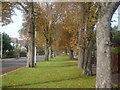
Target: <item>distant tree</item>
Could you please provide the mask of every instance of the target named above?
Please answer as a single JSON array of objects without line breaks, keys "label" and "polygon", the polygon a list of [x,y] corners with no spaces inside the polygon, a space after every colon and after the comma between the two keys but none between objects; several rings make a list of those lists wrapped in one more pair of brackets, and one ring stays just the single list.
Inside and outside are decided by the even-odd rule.
[{"label": "distant tree", "polygon": [[118,28],[116,27],[114,27],[111,31],[111,41],[117,43],[119,43],[120,41],[120,31],[116,29]]},{"label": "distant tree", "polygon": [[11,40],[9,36],[10,35],[8,35],[5,33],[2,34],[3,42],[3,54],[5,54],[5,53],[13,50],[14,49],[12,45],[11,44]]}]

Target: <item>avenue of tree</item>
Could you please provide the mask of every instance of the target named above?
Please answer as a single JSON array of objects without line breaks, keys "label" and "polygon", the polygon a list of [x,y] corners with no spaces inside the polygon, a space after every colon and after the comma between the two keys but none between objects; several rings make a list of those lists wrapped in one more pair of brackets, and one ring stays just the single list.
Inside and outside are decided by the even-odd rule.
[{"label": "avenue of tree", "polygon": [[19,32],[21,36],[26,42],[28,45],[28,54],[27,67],[35,67],[36,63],[34,60],[34,54],[35,46],[41,47],[44,48],[45,54],[45,60],[47,61],[56,56],[58,52],[63,52],[63,50],[66,54],[69,52],[70,59],[74,59],[74,55],[78,55],[78,68],[83,69],[83,74],[86,75],[92,75],[92,54],[95,53],[93,49],[97,48],[97,65],[96,84],[96,88],[112,88],[111,73],[111,67],[110,46],[110,24],[113,13],[114,13],[120,4],[120,2],[67,2],[65,3],[61,2],[57,3],[53,2],[52,3],[46,2],[41,3],[39,2],[16,2],[12,3],[6,2],[2,2],[2,20],[3,26],[8,24],[12,22],[11,17],[11,16],[15,14],[14,9],[15,8],[20,9],[23,14],[24,20],[23,27]]}]

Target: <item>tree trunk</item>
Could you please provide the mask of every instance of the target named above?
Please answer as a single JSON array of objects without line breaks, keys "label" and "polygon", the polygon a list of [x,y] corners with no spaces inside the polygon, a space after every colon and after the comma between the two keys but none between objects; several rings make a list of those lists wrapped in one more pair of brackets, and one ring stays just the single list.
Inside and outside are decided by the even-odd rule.
[{"label": "tree trunk", "polygon": [[52,49],[49,49],[49,61],[52,57],[53,59],[53,53]]},{"label": "tree trunk", "polygon": [[65,52],[65,53],[68,57],[69,56],[68,51],[67,49]]},{"label": "tree trunk", "polygon": [[79,46],[78,59],[78,68],[82,68],[81,69],[83,68],[84,58],[84,50],[85,52],[84,47],[84,40],[82,36],[84,31],[84,30],[81,29],[77,32],[79,32],[78,40]]},{"label": "tree trunk", "polygon": [[55,50],[54,53],[54,57],[58,56],[57,55]]},{"label": "tree trunk", "polygon": [[88,47],[86,47],[84,52],[84,56],[82,57],[84,57],[83,68],[83,74],[86,75],[87,74],[86,67],[87,69],[88,57]]},{"label": "tree trunk", "polygon": [[36,45],[35,47],[35,53],[34,60],[35,66],[37,62],[36,57]]},{"label": "tree trunk", "polygon": [[96,88],[112,88],[111,72],[111,62],[110,47],[110,25],[111,19],[113,14],[117,8],[119,6],[120,2],[119,3],[113,2],[107,2],[105,3],[100,3],[101,7],[99,11],[100,12],[99,14],[97,26],[97,38],[96,36],[97,44],[97,69],[96,84]]},{"label": "tree trunk", "polygon": [[54,59],[55,55],[55,51],[53,51],[53,55],[52,55]]},{"label": "tree trunk", "polygon": [[84,49],[80,48],[78,54],[78,68],[82,68],[81,69],[83,68],[84,58]]},{"label": "tree trunk", "polygon": [[110,13],[106,13],[105,15],[98,19],[99,24],[98,22],[97,27],[97,78],[96,87],[99,88],[110,88],[112,87],[111,74],[111,64],[110,49],[110,45],[109,47],[110,39],[110,19],[108,14]]},{"label": "tree trunk", "polygon": [[85,48],[84,55],[83,70],[83,74],[88,76],[92,76],[92,48],[93,42],[92,41],[88,41],[88,46]]},{"label": "tree trunk", "polygon": [[103,16],[101,17],[103,18],[99,18],[98,21],[99,23],[97,25],[97,78],[96,87],[99,88],[110,88],[112,87],[111,74],[111,64],[110,49],[110,45],[109,47],[110,39],[110,24],[109,15],[106,15],[110,13],[107,13]]},{"label": "tree trunk", "polygon": [[35,25],[34,12],[34,7],[33,2],[30,2],[30,17],[31,21],[30,28],[30,37],[29,46],[29,50],[28,55],[29,53],[28,58],[29,61],[27,63],[27,67],[35,67],[34,59],[35,51]]},{"label": "tree trunk", "polygon": [[49,59],[53,58],[53,53],[52,46],[49,50]]},{"label": "tree trunk", "polygon": [[51,58],[51,52],[52,54],[50,47],[49,49],[49,61]]},{"label": "tree trunk", "polygon": [[51,58],[55,57],[53,55],[53,50],[51,48]]},{"label": "tree trunk", "polygon": [[31,58],[30,53],[30,44],[28,47],[27,59],[27,63],[26,67],[30,67],[30,56]]},{"label": "tree trunk", "polygon": [[110,48],[110,44],[109,46],[110,40],[110,13],[106,12],[103,12],[105,13],[101,16],[99,16],[97,26],[97,34],[96,38],[97,42],[97,72],[96,81],[97,79],[96,84],[96,88],[112,88],[111,72],[111,61]]},{"label": "tree trunk", "polygon": [[92,47],[93,49],[92,45],[93,47],[93,43],[94,42],[90,41],[88,54],[88,61],[86,71],[87,69],[87,76],[92,76]]},{"label": "tree trunk", "polygon": [[73,50],[69,50],[69,55],[70,59],[73,59],[74,58],[73,54]]},{"label": "tree trunk", "polygon": [[45,49],[45,61],[49,61],[49,47],[46,46]]}]

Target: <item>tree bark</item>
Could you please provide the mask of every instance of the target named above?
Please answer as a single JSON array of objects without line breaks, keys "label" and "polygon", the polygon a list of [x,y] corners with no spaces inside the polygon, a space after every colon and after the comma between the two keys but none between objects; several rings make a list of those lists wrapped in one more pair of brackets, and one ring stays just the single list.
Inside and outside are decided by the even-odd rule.
[{"label": "tree bark", "polygon": [[83,68],[83,74],[88,76],[92,76],[92,47],[93,43],[92,40],[90,41],[88,41],[88,45],[85,49],[84,53],[84,57]]},{"label": "tree bark", "polygon": [[79,68],[83,69],[84,57],[84,50],[85,52],[84,47],[84,40],[82,36],[84,32],[84,30],[80,29],[78,31],[79,34],[78,39],[79,46],[78,59],[78,68]]},{"label": "tree bark", "polygon": [[84,49],[80,48],[78,54],[78,68],[82,68],[81,69],[83,68],[84,58]]},{"label": "tree bark", "polygon": [[51,50],[51,58],[53,58],[54,57],[52,48]]},{"label": "tree bark", "polygon": [[112,87],[111,72],[111,64],[110,49],[110,45],[109,47],[110,39],[110,22],[109,13],[107,13],[100,18],[98,20],[99,23],[97,25],[97,78],[96,87],[99,88],[110,88]]},{"label": "tree bark", "polygon": [[49,53],[50,45],[49,40],[50,39],[46,38],[46,42],[45,49],[45,61],[49,61],[50,58],[49,57],[50,51]]},{"label": "tree bark", "polygon": [[73,52],[73,50],[69,50],[69,55],[70,59],[74,59]]},{"label": "tree bark", "polygon": [[57,54],[57,51],[54,51],[54,55],[56,58]]},{"label": "tree bark", "polygon": [[86,71],[87,69],[87,76],[92,76],[92,55],[93,43],[94,42],[90,41],[88,54],[88,61]]},{"label": "tree bark", "polygon": [[53,55],[52,55],[54,59],[55,55],[55,51],[53,51]]},{"label": "tree bark", "polygon": [[[84,57],[84,38],[81,36],[84,35],[84,30],[82,25],[80,29],[78,29],[78,45],[79,43],[78,49],[79,47],[78,56],[78,68],[83,69]],[[81,11],[82,13],[80,15],[81,19],[80,17],[81,20],[81,23],[84,23],[84,18],[83,20],[84,14],[84,6],[81,2],[80,8],[81,6]]]},{"label": "tree bark", "polygon": [[45,48],[45,61],[49,61],[49,47],[47,45]]},{"label": "tree bark", "polygon": [[84,57],[83,68],[83,74],[86,75],[87,73],[87,69],[86,71],[88,60],[88,47],[86,47],[84,52],[84,56],[82,57]]},{"label": "tree bark", "polygon": [[100,3],[101,7],[99,11],[100,12],[99,14],[97,26],[97,33],[96,37],[97,43],[97,68],[96,83],[96,88],[112,88],[113,86],[112,87],[111,72],[111,62],[110,47],[110,22],[113,14],[119,5],[116,4],[118,3],[113,2],[109,3],[111,2],[107,2],[105,3]]},{"label": "tree bark", "polygon": [[26,67],[30,67],[30,56],[31,58],[30,53],[30,45],[28,45],[28,49],[27,58],[27,63]]},{"label": "tree bark", "polygon": [[53,53],[52,46],[49,50],[49,59],[53,58]]},{"label": "tree bark", "polygon": [[51,59],[51,55],[52,53],[50,47],[49,49],[49,61]]},{"label": "tree bark", "polygon": [[29,50],[28,55],[29,53],[28,58],[27,67],[35,67],[34,59],[35,51],[35,24],[34,11],[34,7],[33,2],[30,2],[30,17],[31,21],[30,26],[30,37],[29,46]]}]

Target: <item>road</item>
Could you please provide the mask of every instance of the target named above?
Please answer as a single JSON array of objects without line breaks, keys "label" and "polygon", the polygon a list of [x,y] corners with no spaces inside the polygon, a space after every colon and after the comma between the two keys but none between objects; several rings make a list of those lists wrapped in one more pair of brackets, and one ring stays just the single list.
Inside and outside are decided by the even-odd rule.
[{"label": "road", "polygon": [[[8,59],[3,59],[1,60],[2,64],[0,64],[0,72],[3,72],[1,73],[0,74],[3,74],[11,71],[21,67],[25,67],[26,65],[27,59],[25,56],[24,58],[20,58],[18,59],[14,58]],[[37,61],[41,61],[44,60],[44,56],[37,56],[36,59],[37,57]]]}]

